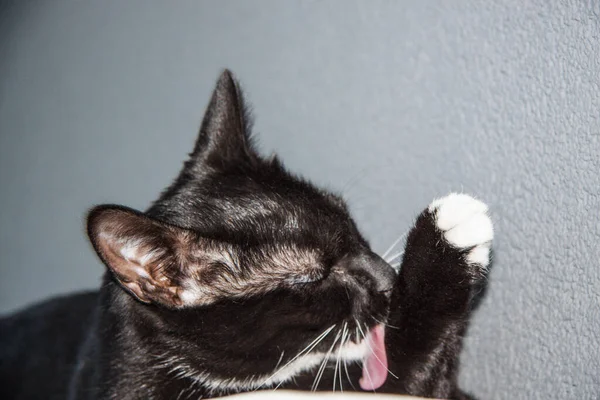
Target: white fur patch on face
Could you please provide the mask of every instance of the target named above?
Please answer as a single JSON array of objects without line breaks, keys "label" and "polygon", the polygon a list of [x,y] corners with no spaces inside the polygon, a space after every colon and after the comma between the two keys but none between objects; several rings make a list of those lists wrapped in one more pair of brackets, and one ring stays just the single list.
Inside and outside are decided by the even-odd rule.
[{"label": "white fur patch on face", "polygon": [[441,231],[444,237],[449,244],[458,249],[472,248],[466,256],[466,261],[471,264],[478,264],[486,268],[489,263],[489,255],[493,234],[493,225],[488,213],[488,208],[486,204],[466,194],[453,193],[447,196],[432,202],[427,209],[434,215],[437,228]]},{"label": "white fur patch on face", "polygon": [[320,352],[310,353],[300,357],[290,363],[279,369],[272,375],[268,377],[253,377],[245,380],[233,379],[220,379],[202,375],[201,379],[203,386],[207,387],[214,393],[224,392],[229,391],[265,389],[276,386],[289,381],[299,374],[316,368],[325,362],[335,362],[339,358],[340,362],[351,362],[363,360],[368,352],[368,347],[364,340],[359,343],[349,342],[327,353]]},{"label": "white fur patch on face", "polygon": [[333,350],[329,353],[311,353],[301,357],[277,371],[278,372],[260,384],[267,387],[288,381],[302,372],[310,370],[322,364],[326,357],[334,362],[339,358],[340,362],[349,362],[362,360],[366,356],[368,348],[364,340],[359,343],[350,342],[345,344],[340,348]]},{"label": "white fur patch on face", "polygon": [[212,376],[208,373],[197,371],[190,365],[186,364],[180,357],[161,356],[156,365],[158,367],[166,367],[170,373],[179,378],[189,378],[213,394],[225,393],[233,391],[248,391],[272,388],[289,381],[299,374],[316,368],[327,361],[334,362],[339,358],[340,362],[350,362],[363,360],[368,352],[368,348],[365,341],[358,343],[349,342],[328,353],[319,352],[309,353],[294,360],[285,365],[269,376],[252,376],[245,379],[229,378],[220,378]]},{"label": "white fur patch on face", "polygon": [[[185,306],[194,306],[208,304],[221,297],[240,297],[267,292],[281,286],[284,283],[297,283],[309,281],[320,267],[320,256],[315,250],[283,245],[271,248],[265,248],[259,256],[253,257],[248,257],[244,260],[240,260],[233,249],[221,244],[220,248],[212,248],[202,247],[194,252],[194,258],[186,263],[188,270],[196,272],[189,275],[182,283],[182,290],[179,295]],[[211,274],[215,264],[224,267],[217,277],[208,284],[202,280],[203,274]]]},{"label": "white fur patch on face", "polygon": [[291,363],[278,370],[274,375],[260,382],[260,385],[266,388],[270,387],[282,382],[286,382],[295,376],[305,371],[315,368],[321,364],[325,358],[326,353],[312,353],[300,357]]}]

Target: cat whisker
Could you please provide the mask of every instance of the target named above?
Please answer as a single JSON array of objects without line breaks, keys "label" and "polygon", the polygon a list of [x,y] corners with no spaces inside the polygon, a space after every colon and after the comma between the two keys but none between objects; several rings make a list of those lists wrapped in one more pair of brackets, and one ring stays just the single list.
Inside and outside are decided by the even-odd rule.
[{"label": "cat whisker", "polygon": [[[372,348],[368,342],[368,339],[367,341],[366,336],[360,327],[360,325],[358,326],[360,331],[363,332],[363,337],[365,337],[365,343],[373,355],[378,361],[387,371],[388,373],[397,379],[399,379],[399,377],[390,371],[385,364],[377,355]],[[366,325],[365,328],[366,330]]]},{"label": "cat whisker", "polygon": [[326,368],[329,358],[330,354],[336,343],[339,337],[340,332],[338,331],[332,345],[326,354],[326,355],[323,360],[315,377],[315,381],[313,381],[313,385],[311,389],[313,391],[315,391],[318,386]]},{"label": "cat whisker", "polygon": [[408,232],[406,232],[403,234],[395,240],[389,248],[382,254],[381,258],[385,260],[386,258],[399,242],[406,236]]},{"label": "cat whisker", "polygon": [[[260,389],[285,368],[304,354],[311,351],[313,349],[335,328],[335,324],[328,328],[310,343],[294,357],[283,366],[265,380],[256,390]],[[276,390],[280,386],[282,382],[275,388]]]},{"label": "cat whisker", "polygon": [[[335,370],[336,374],[339,379],[340,385],[340,392],[343,393],[343,390],[341,376],[342,376],[341,371],[341,363],[339,358],[338,356],[338,360],[336,360]],[[334,378],[334,383],[335,381],[335,376]],[[339,374],[338,372],[339,370]],[[335,390],[334,391],[335,393]]]},{"label": "cat whisker", "polygon": [[[338,348],[336,364],[335,365],[333,383],[333,392],[335,392],[336,379],[338,376],[338,367],[342,367],[341,366],[340,363],[341,355],[346,338],[347,332],[347,322],[345,322],[342,331],[342,335],[339,348]],[[339,368],[339,376],[340,390],[343,392],[342,386],[341,369],[342,368]]]},{"label": "cat whisker", "polygon": [[399,327],[391,325],[385,322],[381,321],[376,318],[372,316],[371,317],[372,319],[377,322],[383,325],[392,329],[400,329]]},{"label": "cat whisker", "polygon": [[336,370],[339,370],[338,375],[340,387],[340,392],[344,393],[343,392],[342,369],[341,371],[342,364],[341,366],[341,350],[342,348],[345,344],[345,338],[344,338],[347,333],[347,329],[345,325],[343,333],[340,347],[340,351],[338,355],[338,359],[336,362]]},{"label": "cat whisker", "polygon": [[283,358],[285,351],[282,351],[281,355],[275,367],[276,370],[278,368],[280,364],[283,359]]},{"label": "cat whisker", "polygon": [[[345,327],[344,328],[346,335],[346,339],[343,345],[346,345],[350,340],[350,335],[349,331],[347,327],[347,323],[345,323]],[[340,362],[339,374],[340,384],[340,391],[343,392],[342,375],[342,366]],[[346,359],[343,359],[344,364],[345,366],[346,360]]]},{"label": "cat whisker", "polygon": [[344,360],[344,367],[345,373],[349,383],[353,390],[357,390],[356,389],[353,384],[349,374],[348,368],[348,364],[347,360]]},{"label": "cat whisker", "polygon": [[[311,351],[313,349],[327,336],[335,326],[335,324],[334,324],[322,338],[315,343],[310,349],[306,351],[307,353]],[[285,382],[283,380],[277,384],[273,390],[275,391],[276,390]],[[333,345],[335,345],[335,341],[336,342],[339,335],[339,330],[338,333],[336,336],[336,338]],[[324,360],[327,361],[327,359]]]},{"label": "cat whisker", "polygon": [[404,250],[399,252],[398,252],[394,254],[385,260],[388,264],[392,264],[392,262],[396,263],[395,261],[404,254]]},{"label": "cat whisker", "polygon": [[326,366],[332,351],[336,344],[340,336],[340,331],[338,331],[335,338],[322,363],[320,368],[319,369],[315,378],[315,380],[311,389],[312,391],[316,391],[316,390],[326,368]]},{"label": "cat whisker", "polygon": [[344,288],[347,295],[348,300],[351,301],[351,297],[349,293],[348,289],[346,285],[344,285]]}]

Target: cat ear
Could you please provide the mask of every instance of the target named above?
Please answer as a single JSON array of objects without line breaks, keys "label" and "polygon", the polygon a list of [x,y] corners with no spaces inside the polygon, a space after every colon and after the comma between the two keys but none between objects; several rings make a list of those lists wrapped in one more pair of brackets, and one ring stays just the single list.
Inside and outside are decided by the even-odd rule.
[{"label": "cat ear", "polygon": [[189,161],[185,163],[184,171],[194,171],[200,169],[206,165],[213,168],[223,168],[254,160],[257,156],[250,142],[250,123],[244,103],[243,96],[236,80],[229,70],[224,70],[219,78],[206,111],[195,146]]},{"label": "cat ear", "polygon": [[182,306],[181,270],[177,261],[177,255],[193,235],[189,231],[158,222],[134,210],[118,206],[107,205],[94,208],[89,213],[87,223],[88,235],[99,257],[112,272],[121,285],[125,289],[141,301],[147,303],[154,302],[170,307]]}]

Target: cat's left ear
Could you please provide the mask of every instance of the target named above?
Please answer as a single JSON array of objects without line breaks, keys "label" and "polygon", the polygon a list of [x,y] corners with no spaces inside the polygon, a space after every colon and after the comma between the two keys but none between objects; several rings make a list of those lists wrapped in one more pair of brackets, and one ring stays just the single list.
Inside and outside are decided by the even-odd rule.
[{"label": "cat's left ear", "polygon": [[119,206],[109,205],[95,207],[88,215],[87,228],[89,237],[99,257],[112,272],[117,280],[123,288],[142,302],[160,304],[172,308],[183,306],[182,271],[178,256],[191,241],[194,234],[184,229],[164,224],[134,210]]},{"label": "cat's left ear", "polygon": [[221,169],[234,167],[253,162],[259,158],[251,143],[250,132],[251,121],[246,108],[242,92],[236,79],[229,70],[224,70],[218,79],[209,104],[206,110],[197,140],[194,149],[184,167],[184,172],[196,172],[208,167],[214,169]]}]

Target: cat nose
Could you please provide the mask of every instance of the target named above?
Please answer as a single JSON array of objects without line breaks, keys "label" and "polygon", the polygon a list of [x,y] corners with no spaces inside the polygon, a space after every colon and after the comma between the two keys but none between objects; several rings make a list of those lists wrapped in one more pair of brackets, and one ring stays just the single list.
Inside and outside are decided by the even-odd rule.
[{"label": "cat nose", "polygon": [[355,276],[360,281],[366,278],[370,281],[374,283],[374,289],[378,292],[390,292],[394,285],[396,278],[396,273],[394,269],[378,255],[372,252],[368,252],[350,257],[345,260],[343,267],[347,272]]},{"label": "cat nose", "polygon": [[367,258],[367,267],[375,280],[376,284],[376,290],[380,292],[389,292],[393,289],[397,274],[393,268],[377,254],[371,252]]}]

